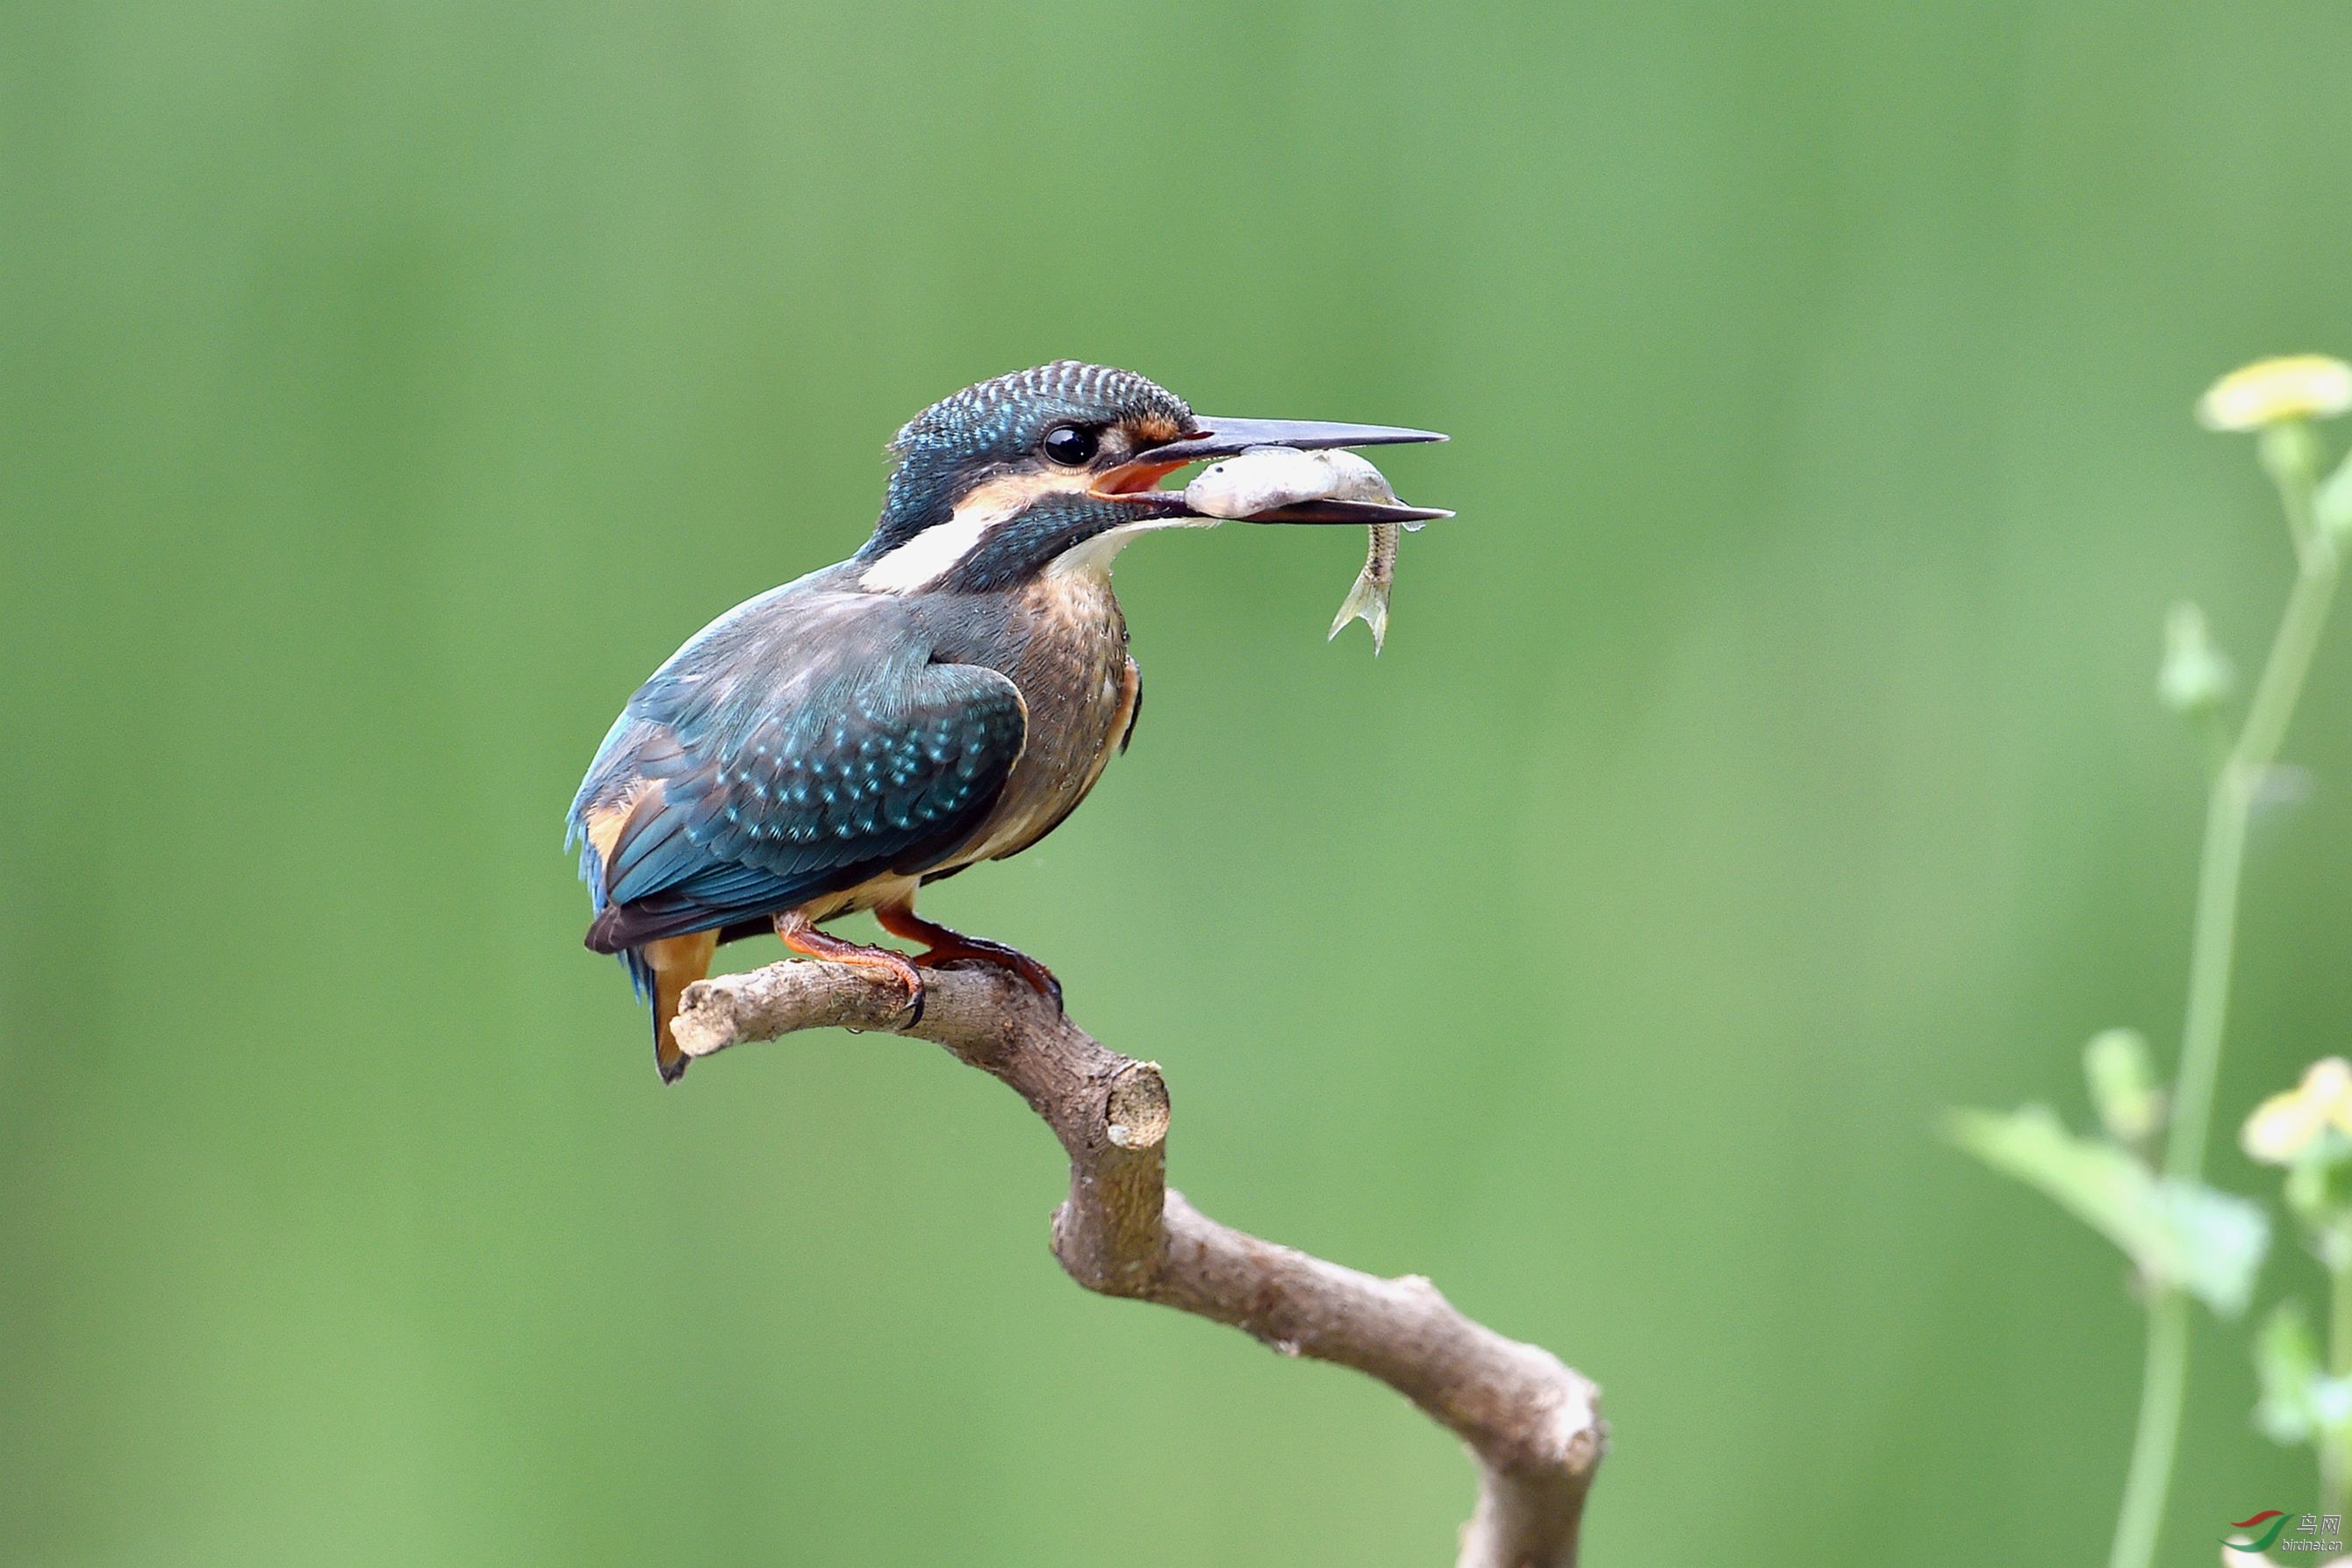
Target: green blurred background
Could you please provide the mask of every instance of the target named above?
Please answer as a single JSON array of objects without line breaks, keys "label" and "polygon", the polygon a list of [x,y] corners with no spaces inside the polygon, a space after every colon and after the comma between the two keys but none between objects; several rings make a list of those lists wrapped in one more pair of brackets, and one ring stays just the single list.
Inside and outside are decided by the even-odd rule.
[{"label": "green blurred background", "polygon": [[[1056,1151],[1004,1091],[918,1043],[828,1034],[730,1055],[662,1091],[618,970],[588,954],[561,813],[608,719],[639,678],[711,614],[862,540],[896,424],[961,383],[1064,354],[1135,366],[1211,411],[1419,423],[1456,435],[1389,465],[1405,494],[1463,514],[1408,542],[1388,653],[1322,640],[1361,538],[1244,528],[1149,541],[1119,575],[1151,698],[1133,751],[1047,847],[933,894],[926,910],[1045,956],[1102,1038],[1171,1071],[1176,1179],[1222,1218],[1371,1269],[1429,1271],[1471,1312],[1556,1349],[1604,1383],[1617,1440],[1589,1522],[1593,1563],[2088,1563],[2105,1550],[2135,1401],[2139,1330],[2116,1255],[1936,1141],[1942,1107],[2050,1098],[2080,1121],[2079,1043],[2117,1022],[2175,1040],[2201,786],[2193,747],[2151,696],[2162,611],[2194,593],[2244,664],[2268,637],[2288,558],[2248,443],[2195,431],[2188,407],[2210,376],[2263,351],[2352,348],[2342,4],[1309,5],[872,11],[814,5],[331,4],[0,4],[0,1558],[13,1563],[1441,1563],[1472,1492],[1457,1448],[1381,1388],[1169,1313],[1085,1296],[1046,1255]],[[2258,826],[2224,1123],[2351,1034],[2352,637],[2337,638],[2290,746],[2317,791]],[[2254,1437],[2241,1342],[2204,1323],[2165,1560],[2205,1563],[2222,1521],[2312,1503],[2308,1463]],[[2270,1265],[2264,1301],[2313,1277],[2292,1252]],[[2216,1179],[2268,1190],[2231,1146]]]}]

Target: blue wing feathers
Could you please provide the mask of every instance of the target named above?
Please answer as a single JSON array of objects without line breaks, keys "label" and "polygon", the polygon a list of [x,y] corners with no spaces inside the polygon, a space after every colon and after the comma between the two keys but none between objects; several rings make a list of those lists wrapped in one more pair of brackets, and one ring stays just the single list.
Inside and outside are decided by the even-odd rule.
[{"label": "blue wing feathers", "polygon": [[[886,600],[809,591],[794,583],[729,613],[692,641],[637,693],[603,746],[573,805],[571,821],[596,915],[590,945],[606,951],[772,914],[889,872],[920,873],[954,850],[984,821],[1024,742],[1026,716],[1013,683],[994,669],[929,662],[929,646]],[[626,820],[599,854],[591,823],[626,809]]]}]

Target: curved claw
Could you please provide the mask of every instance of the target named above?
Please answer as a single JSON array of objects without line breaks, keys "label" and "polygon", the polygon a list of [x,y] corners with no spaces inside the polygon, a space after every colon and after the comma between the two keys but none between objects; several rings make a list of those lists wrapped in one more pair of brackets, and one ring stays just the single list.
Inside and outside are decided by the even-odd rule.
[{"label": "curved claw", "polygon": [[952,947],[938,946],[916,957],[915,964],[923,968],[939,967],[966,959],[988,963],[1013,974],[1041,997],[1052,1002],[1057,1012],[1066,1011],[1062,984],[1045,965],[1008,946],[965,937]]},{"label": "curved claw", "polygon": [[905,991],[906,1028],[920,1023],[927,1004],[927,987],[915,961],[909,961],[905,956],[888,948],[852,944],[844,945],[860,948],[858,956],[838,953],[827,956],[854,967],[881,970]]},{"label": "curved claw", "polygon": [[787,915],[775,917],[776,934],[788,948],[804,955],[842,963],[854,967],[882,971],[906,992],[907,1027],[920,1022],[927,1000],[925,982],[915,962],[893,949],[852,942],[823,933],[803,916]]},{"label": "curved claw", "polygon": [[1051,1001],[1058,1013],[1065,1010],[1063,988],[1057,977],[1045,965],[1007,945],[966,935],[915,915],[911,909],[877,909],[877,921],[894,935],[925,943],[928,950],[913,958],[914,964],[926,968],[940,967],[965,959],[987,963],[1011,972],[1041,997]]}]

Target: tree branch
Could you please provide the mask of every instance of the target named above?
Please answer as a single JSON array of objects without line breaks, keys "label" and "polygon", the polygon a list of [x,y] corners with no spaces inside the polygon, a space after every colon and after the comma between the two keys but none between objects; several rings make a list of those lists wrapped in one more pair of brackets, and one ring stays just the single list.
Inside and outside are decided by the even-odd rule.
[{"label": "tree branch", "polygon": [[1481,1495],[1463,1534],[1457,1568],[1563,1568],[1575,1563],[1582,1506],[1607,1444],[1594,1385],[1547,1351],[1506,1338],[1462,1315],[1425,1278],[1369,1276],[1247,1235],[1206,1218],[1164,1184],[1164,1157],[1171,1103],[1159,1067],[1109,1051],[1003,971],[977,966],[929,971],[925,1015],[908,1026],[895,987],[844,965],[798,960],[688,987],[674,1033],[690,1057],[820,1026],[896,1032],[928,1040],[1012,1086],[1053,1129],[1070,1158],[1070,1194],[1053,1217],[1052,1248],[1065,1270],[1087,1290],[1164,1304],[1237,1327],[1278,1351],[1349,1365],[1391,1385],[1468,1444],[1481,1469]]}]

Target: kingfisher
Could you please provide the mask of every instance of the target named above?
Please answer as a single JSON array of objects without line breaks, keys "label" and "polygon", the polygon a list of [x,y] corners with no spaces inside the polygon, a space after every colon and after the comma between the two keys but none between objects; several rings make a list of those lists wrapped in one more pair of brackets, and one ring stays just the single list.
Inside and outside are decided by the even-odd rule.
[{"label": "kingfisher", "polygon": [[[1141,374],[1065,360],[976,383],[931,406],[898,432],[878,522],[856,555],[751,598],[698,632],[634,694],[597,751],[568,816],[593,910],[585,946],[621,959],[651,1019],[660,1079],[675,1082],[688,1064],[671,1032],[684,988],[706,976],[719,945],[772,931],[793,952],[879,972],[920,1016],[924,968],[970,959],[1003,967],[1059,1007],[1062,988],[1043,964],[1008,946],[951,930],[916,915],[920,886],[1034,845],[1069,815],[1131,738],[1143,693],[1109,573],[1121,547],[1145,531],[1215,525],[1159,483],[1186,465],[1265,446],[1318,449],[1444,440],[1433,432],[1375,425],[1205,417]],[[1251,516],[1255,523],[1380,525],[1449,515],[1368,501],[1305,501]],[[924,946],[916,956],[822,931],[839,916],[869,910],[886,933]]]}]

